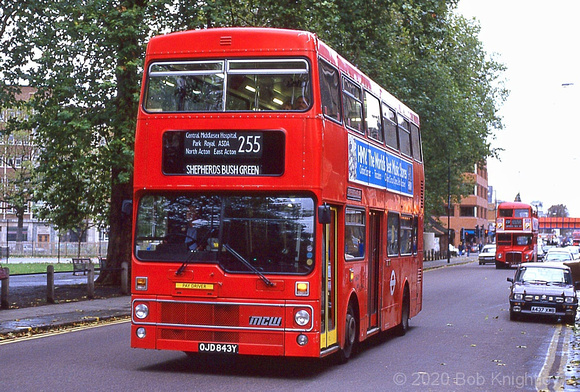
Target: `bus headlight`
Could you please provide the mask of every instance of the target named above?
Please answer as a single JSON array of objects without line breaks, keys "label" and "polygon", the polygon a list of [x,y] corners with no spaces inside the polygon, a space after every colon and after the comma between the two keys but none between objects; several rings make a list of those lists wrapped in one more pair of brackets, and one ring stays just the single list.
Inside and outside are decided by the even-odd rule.
[{"label": "bus headlight", "polygon": [[149,312],[148,306],[145,304],[138,304],[135,308],[134,313],[136,318],[137,317],[139,319],[144,319],[148,316]]},{"label": "bus headlight", "polygon": [[136,336],[141,339],[145,338],[146,334],[146,332],[145,328],[141,327],[138,327],[136,331]]},{"label": "bus headlight", "polygon": [[305,310],[300,310],[295,313],[295,321],[299,326],[303,326],[307,325],[310,321],[310,317],[309,313]]},{"label": "bus headlight", "polygon": [[297,343],[299,346],[303,346],[307,344],[308,342],[308,337],[305,335],[301,334],[297,336]]}]

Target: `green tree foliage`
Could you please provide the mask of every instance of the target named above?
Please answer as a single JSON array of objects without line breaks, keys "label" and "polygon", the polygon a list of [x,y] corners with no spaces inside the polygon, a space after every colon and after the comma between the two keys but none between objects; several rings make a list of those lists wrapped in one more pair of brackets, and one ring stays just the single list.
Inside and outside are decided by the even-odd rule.
[{"label": "green tree foliage", "polygon": [[[35,113],[30,122],[30,129],[35,129],[35,142],[40,148],[37,171],[39,175],[39,182],[35,190],[37,199],[42,202],[39,216],[51,221],[61,230],[85,230],[88,221],[110,225],[109,265],[114,266],[130,258],[130,221],[120,213],[122,200],[131,198],[132,152],[142,58],[147,29],[143,28],[144,1],[68,0],[23,2],[15,12],[8,31],[12,40],[3,40],[3,54],[9,54],[3,68],[5,79],[15,85],[22,82],[39,89],[30,102]],[[111,275],[111,282],[118,281],[118,277]],[[103,274],[102,279],[107,280],[107,274]]]},{"label": "green tree foliage", "polygon": [[561,204],[557,204],[559,205],[552,205],[552,206],[548,208],[547,215],[549,217],[567,217],[570,215],[566,206]]},{"label": "green tree foliage", "polygon": [[1,0],[0,21],[3,34],[0,43],[0,72],[7,83],[0,88],[0,100],[9,101],[15,85],[26,83],[39,89],[33,102],[35,113],[31,126],[37,130],[37,142],[42,148],[38,170],[41,175],[37,195],[44,203],[44,215],[62,228],[78,227],[88,218],[110,225],[109,264],[113,266],[130,259],[130,221],[120,212],[122,200],[131,198],[132,153],[141,68],[147,39],[156,34],[188,29],[228,26],[266,26],[310,30],[421,115],[426,175],[427,209],[435,214],[446,200],[448,169],[451,173],[453,195],[463,194],[463,173],[496,153],[489,145],[494,130],[502,127],[496,112],[506,93],[497,82],[503,67],[486,56],[477,37],[478,25],[451,12],[457,0],[181,0]]}]

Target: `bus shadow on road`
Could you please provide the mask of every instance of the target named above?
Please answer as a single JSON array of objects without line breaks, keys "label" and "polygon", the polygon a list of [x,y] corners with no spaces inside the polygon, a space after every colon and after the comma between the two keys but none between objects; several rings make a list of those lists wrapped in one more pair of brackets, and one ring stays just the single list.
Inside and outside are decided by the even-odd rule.
[{"label": "bus shadow on road", "polygon": [[236,377],[246,377],[250,378],[259,377],[283,378],[288,379],[305,379],[318,377],[322,373],[330,369],[337,364],[335,356],[320,359],[314,358],[298,358],[276,357],[250,356],[243,355],[237,356],[197,354],[191,356],[185,355],[179,359],[163,362],[140,369],[146,371],[207,374],[208,375],[226,375]]},{"label": "bus shadow on road", "polygon": [[[237,356],[214,354],[202,354],[194,353],[190,355],[184,355],[177,359],[141,368],[140,370],[150,372],[160,372],[191,373],[211,375],[226,375],[235,377],[248,378],[262,377],[289,379],[315,379],[325,372],[344,366],[348,366],[348,362],[345,364],[340,364],[338,352],[324,358],[305,358],[271,357],[241,355]],[[361,356],[399,337],[395,331],[386,331],[373,336],[357,345],[356,353],[349,362],[354,362]],[[410,326],[408,334],[415,328]]]}]

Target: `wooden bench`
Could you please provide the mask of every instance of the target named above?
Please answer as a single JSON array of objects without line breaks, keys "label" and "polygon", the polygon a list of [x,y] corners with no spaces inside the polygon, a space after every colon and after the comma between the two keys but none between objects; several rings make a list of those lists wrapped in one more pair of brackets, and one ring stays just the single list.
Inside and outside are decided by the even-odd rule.
[{"label": "wooden bench", "polygon": [[87,275],[86,274],[89,268],[89,265],[93,263],[92,262],[90,258],[72,258],[73,270],[73,275],[76,275],[76,272],[83,272],[83,275]]}]

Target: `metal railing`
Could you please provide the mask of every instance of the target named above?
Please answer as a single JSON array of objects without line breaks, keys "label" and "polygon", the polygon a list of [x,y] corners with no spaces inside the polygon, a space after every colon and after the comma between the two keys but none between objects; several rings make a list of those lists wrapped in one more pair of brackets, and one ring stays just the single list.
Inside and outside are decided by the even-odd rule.
[{"label": "metal railing", "polygon": [[108,241],[90,243],[84,242],[80,243],[80,250],[78,242],[61,242],[57,243],[39,242],[26,241],[20,242],[0,242],[0,259],[5,260],[10,257],[64,257],[105,257],[107,253]]}]

